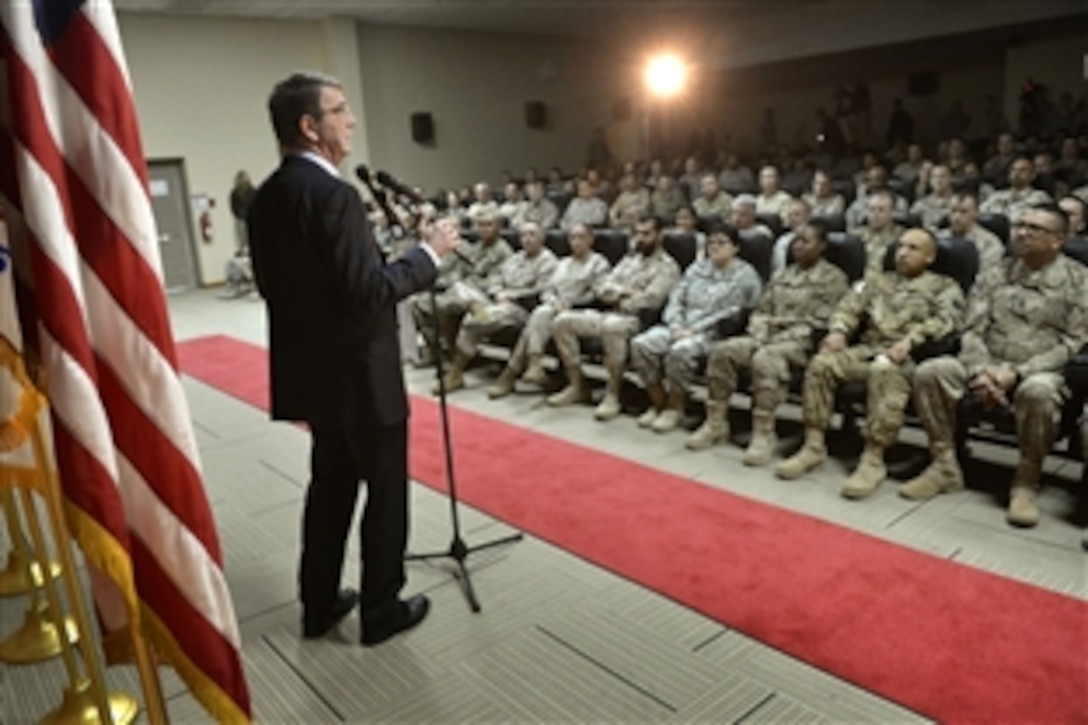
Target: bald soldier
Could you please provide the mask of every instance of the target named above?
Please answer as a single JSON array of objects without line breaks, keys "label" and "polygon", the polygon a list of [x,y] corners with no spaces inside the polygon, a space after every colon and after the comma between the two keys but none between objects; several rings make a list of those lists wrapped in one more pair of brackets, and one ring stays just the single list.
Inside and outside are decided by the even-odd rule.
[{"label": "bald soldier", "polygon": [[753,436],[743,458],[745,465],[763,465],[770,461],[777,444],[775,432],[775,411],[787,396],[791,370],[803,368],[813,354],[813,331],[823,327],[849,288],[845,272],[824,258],[827,244],[825,227],[817,222],[800,226],[792,243],[793,263],[775,274],[748,323],[747,334],[716,342],[711,348],[706,372],[708,392],[705,423],[687,439],[686,446],[695,451],[729,440],[727,408],[730,397],[736,391],[739,369],[751,368]]},{"label": "bald soldier", "polygon": [[1061,374],[1067,361],[1088,343],[1088,269],[1060,252],[1068,228],[1065,214],[1053,204],[1026,209],[1012,232],[1012,256],[977,280],[970,301],[959,356],[934,358],[920,365],[915,376],[914,403],[928,436],[933,462],[924,472],[900,488],[900,495],[918,501],[964,488],[963,475],[955,458],[954,437],[958,401],[969,394],[986,409],[1011,406],[1015,415],[1020,458],[1011,482],[1007,520],[1011,525],[1033,527],[1040,519],[1034,496],[1040,485],[1042,462],[1053,444],[1061,408],[1070,393]]},{"label": "bald soldier", "polygon": [[[895,271],[869,273],[861,286],[847,294],[830,319],[829,332],[806,371],[803,389],[803,417],[806,441],[799,452],[776,467],[778,478],[795,479],[826,461],[825,432],[831,418],[836,390],[844,382],[864,380],[867,384],[865,447],[860,463],[841,490],[844,497],[858,499],[873,493],[886,476],[884,450],[898,438],[910,392],[910,382],[914,367],[911,351],[923,343],[937,340],[959,329],[964,311],[964,295],[954,279],[928,271],[937,255],[937,241],[929,231],[913,228],[902,235],[895,252]],[[867,321],[858,344],[847,347],[848,338],[861,329],[863,320]]]}]

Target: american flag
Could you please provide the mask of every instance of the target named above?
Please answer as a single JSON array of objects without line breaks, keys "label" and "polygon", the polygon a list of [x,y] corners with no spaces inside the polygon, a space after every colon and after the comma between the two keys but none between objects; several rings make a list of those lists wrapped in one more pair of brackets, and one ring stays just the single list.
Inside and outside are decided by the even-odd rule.
[{"label": "american flag", "polygon": [[108,0],[4,0],[0,7],[0,185],[13,231],[13,259],[22,260],[19,304],[26,346],[38,348],[49,401],[57,462],[71,528],[90,565],[93,594],[108,651],[133,627],[139,627],[161,660],[173,666],[208,712],[220,721],[247,721],[251,714],[240,653],[241,643],[212,514],[204,492],[197,449],[179,376],[166,304],[144,160],[129,78],[113,8]]}]

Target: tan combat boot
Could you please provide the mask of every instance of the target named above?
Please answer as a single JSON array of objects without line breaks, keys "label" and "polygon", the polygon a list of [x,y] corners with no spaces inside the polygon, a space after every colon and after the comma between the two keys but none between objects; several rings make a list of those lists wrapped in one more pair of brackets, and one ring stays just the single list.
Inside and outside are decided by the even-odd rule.
[{"label": "tan combat boot", "polygon": [[598,405],[595,410],[594,415],[596,419],[603,422],[611,420],[618,416],[622,410],[620,403],[619,396],[621,384],[621,379],[612,380],[611,376],[606,385],[606,393],[604,398]]},{"label": "tan combat boot", "polygon": [[729,440],[730,433],[727,415],[727,404],[723,401],[708,400],[705,405],[706,411],[706,418],[703,424],[689,436],[685,443],[686,447],[691,450],[701,450]]},{"label": "tan combat boot", "polygon": [[924,501],[943,493],[951,493],[964,489],[964,481],[962,471],[951,447],[944,444],[935,444],[932,449],[933,460],[924,471],[900,487],[899,496],[914,501]]},{"label": "tan combat boot", "polygon": [[750,466],[761,466],[770,462],[777,447],[777,440],[774,415],[772,411],[754,410],[753,415],[753,436],[741,459],[744,464]]},{"label": "tan combat boot", "polygon": [[1009,524],[1020,527],[1033,527],[1037,525],[1040,517],[1040,513],[1036,504],[1036,493],[1040,485],[1041,469],[1041,463],[1029,462],[1021,459],[1012,480],[1009,505],[1006,518]]},{"label": "tan combat boot", "polygon": [[649,397],[650,402],[648,408],[637,420],[638,427],[647,428],[651,427],[664,407],[666,401],[665,392],[662,386],[658,384],[654,384],[646,386],[646,391]]},{"label": "tan combat boot", "polygon": [[547,399],[548,404],[554,407],[560,407],[589,402],[591,394],[579,367],[571,367],[566,370],[568,385],[560,391],[551,395]]},{"label": "tan combat boot", "polygon": [[778,465],[775,470],[775,475],[779,478],[787,480],[796,479],[823,463],[827,457],[826,446],[824,440],[824,431],[817,428],[806,428],[805,435],[805,443],[798,452]]},{"label": "tan combat boot", "polygon": [[547,382],[547,374],[543,367],[542,361],[543,355],[535,353],[528,356],[528,365],[524,373],[522,374],[521,379],[530,383],[541,385]]},{"label": "tan combat boot", "polygon": [[[470,357],[466,355],[459,349],[455,349],[453,359],[449,368],[446,372],[444,380],[445,393],[453,392],[464,387],[463,373],[465,368],[470,360]],[[440,393],[441,389],[438,381],[436,381],[431,391],[436,395]]]},{"label": "tan combat boot", "polygon": [[513,392],[515,388],[515,382],[517,378],[516,372],[510,367],[506,365],[502,372],[492,385],[487,389],[487,394],[490,399],[498,399],[506,396]]},{"label": "tan combat boot", "polygon": [[665,409],[657,417],[653,422],[651,426],[652,430],[658,433],[663,433],[671,431],[678,427],[682,420],[684,411],[685,396],[683,391],[671,391],[668,396],[668,400]]},{"label": "tan combat boot", "polygon": [[864,451],[857,467],[847,480],[841,492],[843,497],[856,500],[864,498],[872,494],[887,477],[887,471],[884,459],[884,447],[868,441]]}]

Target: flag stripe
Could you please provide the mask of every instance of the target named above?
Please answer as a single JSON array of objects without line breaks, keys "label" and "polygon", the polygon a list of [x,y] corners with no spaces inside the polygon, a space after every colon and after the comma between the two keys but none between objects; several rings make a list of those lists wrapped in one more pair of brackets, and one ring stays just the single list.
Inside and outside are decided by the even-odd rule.
[{"label": "flag stripe", "polygon": [[[52,46],[49,55],[62,76],[68,81],[107,134],[116,139],[138,138],[138,126],[128,96],[126,79],[119,71],[114,56],[102,42],[101,37],[81,11],[74,15],[60,41]],[[147,182],[144,159],[133,154],[139,149],[122,145],[131,167],[139,171],[142,184],[146,189]]]}]

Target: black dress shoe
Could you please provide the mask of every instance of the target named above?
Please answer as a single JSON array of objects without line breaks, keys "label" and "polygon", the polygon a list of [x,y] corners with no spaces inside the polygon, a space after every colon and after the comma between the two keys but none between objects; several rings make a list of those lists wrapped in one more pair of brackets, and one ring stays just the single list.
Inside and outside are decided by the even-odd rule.
[{"label": "black dress shoe", "polygon": [[419,624],[428,614],[430,605],[429,599],[423,595],[416,595],[404,601],[397,601],[391,612],[377,612],[372,616],[364,615],[361,642],[362,646],[373,646],[383,642],[398,633],[412,628]]},{"label": "black dress shoe", "polygon": [[303,637],[307,639],[319,638],[325,635],[356,607],[359,601],[359,593],[355,590],[348,587],[339,592],[330,610],[321,615],[312,617],[306,613],[303,618]]}]

